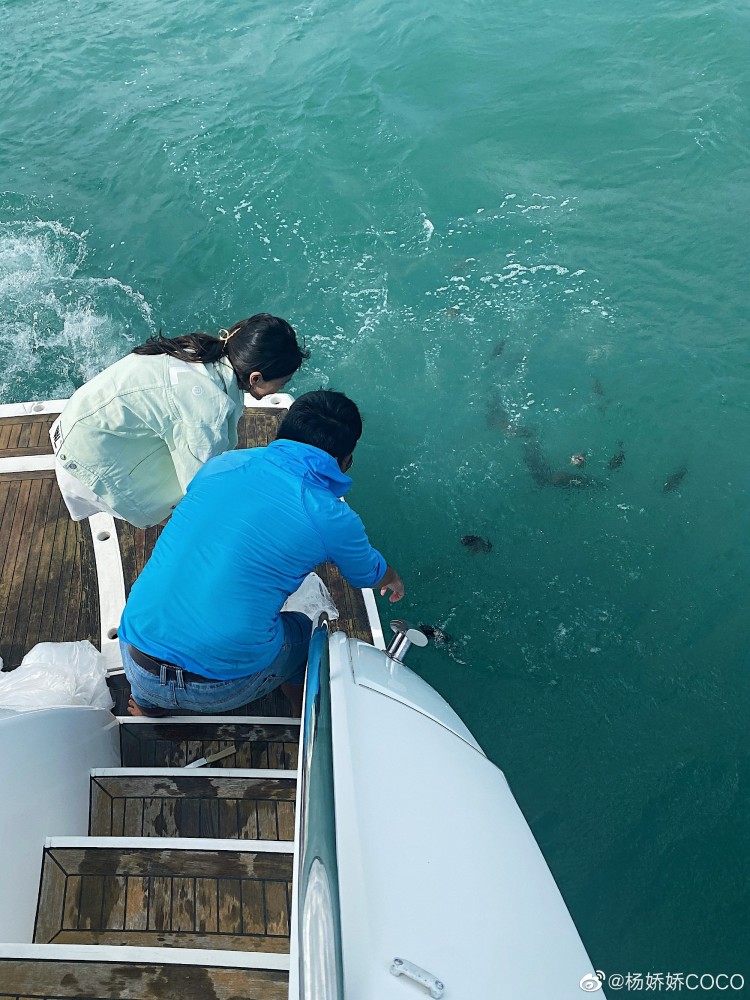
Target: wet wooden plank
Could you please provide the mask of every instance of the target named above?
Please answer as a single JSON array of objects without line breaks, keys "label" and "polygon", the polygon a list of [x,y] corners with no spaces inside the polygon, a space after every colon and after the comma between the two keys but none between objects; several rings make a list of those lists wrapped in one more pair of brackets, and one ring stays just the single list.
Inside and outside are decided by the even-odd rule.
[{"label": "wet wooden plank", "polygon": [[135,798],[125,799],[124,803],[122,836],[131,837],[135,836],[139,837],[143,835],[144,819],[143,815],[144,811],[144,804],[143,799]]},{"label": "wet wooden plank", "polygon": [[57,418],[57,414],[31,414],[0,418],[0,458],[20,457],[26,455],[39,455],[52,454],[52,448],[49,436],[49,429],[53,421]]},{"label": "wet wooden plank", "polygon": [[270,952],[277,954],[289,954],[289,937],[281,935],[232,935],[200,929],[196,932],[108,930],[65,930],[60,932],[55,939],[55,944],[120,945],[159,947],[168,947]]},{"label": "wet wooden plank", "polygon": [[332,632],[343,631],[349,636],[369,643],[373,641],[372,633],[362,591],[353,587],[344,580],[338,568],[329,562],[316,567],[316,571],[328,588],[339,613],[339,618],[329,623]]},{"label": "wet wooden plank", "polygon": [[286,882],[265,881],[264,885],[266,912],[266,933],[270,936],[276,936],[289,937],[289,913],[290,912],[288,887]]},{"label": "wet wooden plank", "polygon": [[139,529],[121,520],[115,520],[118,541],[120,549],[126,598],[129,594],[132,586],[148,560],[162,530],[161,526],[145,529]]},{"label": "wet wooden plank", "polygon": [[176,932],[191,932],[196,930],[196,886],[194,878],[173,878],[172,892],[173,910],[172,930]]},{"label": "wet wooden plank", "polygon": [[179,800],[178,804],[179,808],[177,821],[181,836],[186,837],[198,837],[200,828],[200,800],[197,798],[184,798]]},{"label": "wet wooden plank", "polygon": [[45,851],[43,859],[40,888],[33,941],[46,943],[51,941],[59,930],[61,926],[65,901],[66,873]]},{"label": "wet wooden plank", "polygon": [[218,818],[219,836],[223,839],[239,839],[238,799],[223,797],[217,800],[218,804]]},{"label": "wet wooden plank", "polygon": [[21,615],[17,639],[21,648],[27,651],[38,641],[40,620],[34,598],[34,592],[45,578],[48,565],[49,533],[46,529],[51,507],[55,502],[56,484],[55,480],[38,480],[39,492],[26,567],[19,602],[20,608],[29,609],[29,613]]},{"label": "wet wooden plank", "polygon": [[81,876],[77,875],[67,876],[64,894],[64,901],[62,923],[62,929],[76,929],[78,926],[78,918],[80,910],[80,903],[83,884],[83,880]]},{"label": "wet wooden plank", "polygon": [[296,781],[292,778],[276,778],[202,775],[197,768],[192,774],[166,775],[133,775],[123,774],[99,775],[92,779],[92,784],[110,797],[146,797],[177,798],[206,797],[222,799],[250,798],[294,801]]},{"label": "wet wooden plank", "polygon": [[262,882],[248,880],[241,883],[241,899],[244,934],[251,934],[266,935],[266,921],[265,898]]},{"label": "wet wooden plank", "polygon": [[292,862],[292,851],[281,853],[237,851],[185,850],[174,850],[159,848],[114,848],[57,847],[49,849],[50,856],[67,874],[144,876],[157,877],[185,876],[215,878],[253,878],[277,880],[291,878]]},{"label": "wet wooden plank", "polygon": [[205,838],[217,838],[220,836],[219,831],[219,815],[218,802],[215,800],[208,800],[204,799],[200,801],[200,831],[199,836]]},{"label": "wet wooden plank", "polygon": [[238,935],[243,935],[241,887],[242,883],[238,880],[225,879],[218,882],[218,924],[219,934]]},{"label": "wet wooden plank", "polygon": [[274,802],[266,800],[261,800],[256,803],[258,818],[258,827],[259,839],[264,840],[279,840],[278,833],[276,807]]},{"label": "wet wooden plank", "polygon": [[[154,835],[171,838],[180,836],[180,828],[178,820],[178,808],[180,804],[180,800],[174,798],[162,797],[161,801],[162,803],[160,827],[162,832]],[[145,836],[152,836],[150,829],[149,831],[144,833]]]},{"label": "wet wooden plank", "polygon": [[240,800],[238,807],[238,831],[240,839],[245,839],[252,840],[259,839],[258,834],[257,801],[253,800]]},{"label": "wet wooden plank", "polygon": [[116,834],[113,834],[113,820],[112,795],[97,779],[92,777],[90,781],[89,814],[89,827],[88,832],[90,836],[105,835],[121,835],[121,824]]},{"label": "wet wooden plank", "polygon": [[116,836],[124,836],[125,816],[125,808],[126,800],[122,798],[111,799],[111,816],[110,825],[111,835]]},{"label": "wet wooden plank", "polygon": [[141,836],[148,836],[147,831],[153,831],[152,835],[159,836],[163,836],[163,797],[142,797],[143,807],[143,815]]},{"label": "wet wooden plank", "polygon": [[234,1000],[240,996],[245,1000],[288,1000],[288,973],[262,970],[221,968],[191,965],[163,965],[158,963],[45,961],[25,959],[0,959],[0,996],[14,998],[34,997],[40,1000],[90,998],[94,1000],[141,1000],[160,997],[178,997],[182,1000]]},{"label": "wet wooden plank", "polygon": [[21,606],[21,596],[24,591],[33,536],[33,526],[40,494],[41,484],[40,480],[22,482],[13,518],[9,543],[6,558],[9,571],[0,577],[0,608],[4,609],[1,629],[9,650],[9,663],[19,662],[25,651],[17,636],[17,629],[19,612],[22,618],[21,628],[24,632],[23,625],[24,618]]},{"label": "wet wooden plank", "polygon": [[82,881],[77,925],[79,929],[102,929],[102,917],[104,886],[104,877],[100,875],[87,875],[82,875]]},{"label": "wet wooden plank", "polygon": [[196,930],[210,934],[218,933],[218,880],[211,878],[197,878],[196,883]]},{"label": "wet wooden plank", "polygon": [[280,840],[293,841],[295,832],[295,806],[294,802],[290,802],[278,801],[276,804],[278,837]]},{"label": "wet wooden plank", "polygon": [[120,930],[125,928],[125,908],[127,893],[127,879],[122,876],[107,876],[104,881],[102,900],[102,927]]},{"label": "wet wooden plank", "polygon": [[70,641],[86,639],[98,645],[100,631],[98,593],[93,545],[88,523],[71,523],[52,472],[5,474],[0,477],[0,651],[8,670],[15,667],[32,646],[41,641]]},{"label": "wet wooden plank", "polygon": [[148,930],[171,931],[172,927],[171,919],[172,909],[172,878],[165,876],[151,877],[150,902],[148,916]]},{"label": "wet wooden plank", "polygon": [[147,928],[149,903],[150,881],[148,877],[136,877],[126,878],[126,900],[124,930],[131,932],[143,931]]},{"label": "wet wooden plank", "polygon": [[256,768],[269,768],[268,755],[268,741],[259,740],[254,742],[251,746],[251,767]]}]

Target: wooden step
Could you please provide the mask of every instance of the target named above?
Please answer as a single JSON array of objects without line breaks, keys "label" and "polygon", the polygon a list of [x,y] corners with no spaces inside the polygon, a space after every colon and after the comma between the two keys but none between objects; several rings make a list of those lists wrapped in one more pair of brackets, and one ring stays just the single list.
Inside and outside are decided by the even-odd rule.
[{"label": "wooden step", "polygon": [[123,721],[120,727],[121,755],[123,767],[183,767],[189,763],[223,749],[235,746],[236,753],[214,763],[212,767],[233,768],[269,768],[291,770],[297,768],[299,733],[299,720],[260,719],[237,721],[231,717],[213,717],[214,721],[204,721],[207,717],[156,720]]},{"label": "wooden step", "polygon": [[253,772],[206,769],[168,769],[154,770],[106,769],[92,772],[89,832],[91,836],[179,837],[294,841],[296,772],[270,770]]},{"label": "wooden step", "polygon": [[135,839],[61,838],[49,841],[45,849],[34,941],[43,943],[159,946],[283,953],[289,952],[289,932],[292,892],[293,848],[270,842],[249,842],[247,850],[225,849],[226,842],[205,840],[182,841],[167,839],[159,842]]},{"label": "wooden step", "polygon": [[1,957],[0,962],[0,998],[12,1000],[54,1000],[86,998],[90,1000],[170,1000],[238,1000],[287,1000],[289,973],[284,970],[225,967],[209,964],[184,964],[155,959],[135,961],[84,961],[68,959],[45,959],[25,957]]}]

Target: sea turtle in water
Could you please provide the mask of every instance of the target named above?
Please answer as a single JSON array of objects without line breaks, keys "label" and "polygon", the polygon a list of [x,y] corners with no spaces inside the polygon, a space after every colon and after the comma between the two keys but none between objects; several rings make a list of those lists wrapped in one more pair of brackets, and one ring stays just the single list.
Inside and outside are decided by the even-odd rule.
[{"label": "sea turtle in water", "polygon": [[490,399],[487,407],[486,416],[487,425],[490,429],[502,431],[509,437],[528,438],[533,436],[533,432],[513,419],[499,398],[495,397]]},{"label": "sea turtle in water", "polygon": [[586,462],[586,452],[574,454],[570,457],[571,464],[578,467],[583,467]]},{"label": "sea turtle in water", "polygon": [[444,645],[453,642],[453,637],[438,626],[433,626],[424,624],[420,624],[418,627],[423,634],[429,638],[433,638],[437,646]]},{"label": "sea turtle in water", "polygon": [[603,388],[599,378],[595,377],[593,381],[593,391],[596,396],[600,397],[600,401],[597,407],[599,413],[605,415],[609,402],[608,398]]},{"label": "sea turtle in water", "polygon": [[663,492],[666,493],[673,492],[677,490],[688,471],[686,466],[682,466],[668,477],[663,486]]},{"label": "sea turtle in water", "polygon": [[565,470],[551,472],[547,484],[559,487],[590,488],[603,488],[607,485],[600,480],[590,476],[579,473],[572,473]]},{"label": "sea turtle in water", "polygon": [[495,343],[492,352],[492,357],[498,358],[503,354],[505,347],[507,343],[507,337]]},{"label": "sea turtle in water", "polygon": [[617,451],[610,459],[608,463],[608,468],[611,470],[615,470],[622,466],[625,460],[625,454],[623,448],[623,441],[618,441]]},{"label": "sea turtle in water", "polygon": [[551,486],[584,488],[601,487],[607,485],[595,478],[579,473],[570,472],[565,470],[554,470],[549,464],[543,453],[539,441],[534,438],[523,442],[523,458],[535,484],[541,487]]},{"label": "sea turtle in water", "polygon": [[492,550],[492,543],[489,539],[485,539],[477,535],[466,535],[461,537],[460,541],[472,554],[487,553]]}]

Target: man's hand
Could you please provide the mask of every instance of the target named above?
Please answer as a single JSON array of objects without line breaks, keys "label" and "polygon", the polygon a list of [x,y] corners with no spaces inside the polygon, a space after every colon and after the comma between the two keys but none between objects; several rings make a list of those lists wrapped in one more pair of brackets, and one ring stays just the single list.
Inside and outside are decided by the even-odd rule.
[{"label": "man's hand", "polygon": [[397,572],[390,566],[388,566],[385,574],[376,586],[380,589],[381,596],[385,596],[388,590],[392,592],[389,599],[391,603],[395,603],[403,598],[405,591],[403,582]]}]

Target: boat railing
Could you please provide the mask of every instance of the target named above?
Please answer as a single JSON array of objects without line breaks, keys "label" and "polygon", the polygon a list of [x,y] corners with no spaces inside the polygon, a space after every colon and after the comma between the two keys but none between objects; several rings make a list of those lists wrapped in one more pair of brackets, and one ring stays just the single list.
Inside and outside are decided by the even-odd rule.
[{"label": "boat railing", "polygon": [[344,1000],[340,912],[336,842],[328,628],[325,622],[314,630],[310,644],[300,753],[299,834],[296,872],[299,994],[300,1000]]}]

